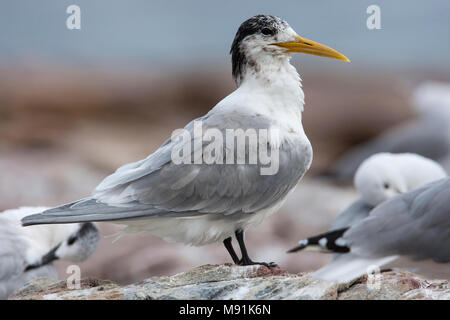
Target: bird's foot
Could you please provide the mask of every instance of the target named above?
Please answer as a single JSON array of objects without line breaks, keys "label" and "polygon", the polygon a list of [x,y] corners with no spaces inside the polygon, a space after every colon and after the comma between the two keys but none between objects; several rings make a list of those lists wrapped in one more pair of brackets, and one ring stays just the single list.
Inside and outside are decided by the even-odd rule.
[{"label": "bird's foot", "polygon": [[[244,231],[241,229],[239,229],[235,231],[236,238],[239,244],[241,251],[242,255],[242,259],[238,260],[236,264],[241,266],[256,265],[263,265],[269,268],[277,267],[277,264],[273,262],[268,263],[264,262],[253,262],[248,255],[244,240]],[[230,246],[231,238],[227,238],[224,242],[224,243],[231,255],[233,259],[233,261],[236,261],[237,256],[235,253],[231,252]]]},{"label": "bird's foot", "polygon": [[255,262],[249,259],[240,259],[238,263],[237,264],[241,266],[256,265],[262,265],[268,268],[273,268],[278,266],[276,263],[272,262],[267,263],[265,262]]}]

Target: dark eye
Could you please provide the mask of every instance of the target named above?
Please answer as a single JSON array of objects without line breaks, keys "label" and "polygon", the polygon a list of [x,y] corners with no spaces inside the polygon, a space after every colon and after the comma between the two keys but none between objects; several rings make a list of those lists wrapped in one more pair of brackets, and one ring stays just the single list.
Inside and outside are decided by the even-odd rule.
[{"label": "dark eye", "polygon": [[273,33],[274,33],[272,29],[268,28],[263,28],[261,31],[262,34],[267,35],[273,35]]},{"label": "dark eye", "polygon": [[73,236],[69,238],[67,243],[68,243],[69,246],[73,244],[77,239],[77,237]]},{"label": "dark eye", "polygon": [[386,189],[390,188],[390,184],[388,183],[384,183],[384,188]]}]

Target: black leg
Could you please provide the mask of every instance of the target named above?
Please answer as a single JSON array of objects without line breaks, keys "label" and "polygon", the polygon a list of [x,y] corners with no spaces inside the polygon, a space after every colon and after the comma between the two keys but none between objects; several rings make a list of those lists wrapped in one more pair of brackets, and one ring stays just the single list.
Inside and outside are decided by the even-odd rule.
[{"label": "black leg", "polygon": [[247,265],[253,265],[257,264],[266,266],[267,267],[273,267],[278,266],[273,262],[268,263],[262,262],[253,262],[250,258],[247,251],[244,241],[244,231],[242,230],[237,230],[235,233],[237,241],[238,241],[241,251],[242,255],[242,258],[237,264],[244,266]]},{"label": "black leg", "polygon": [[240,261],[233,247],[232,243],[232,239],[230,236],[223,241],[225,247],[229,253],[232,258],[234,263],[237,264],[239,264],[239,260]]}]

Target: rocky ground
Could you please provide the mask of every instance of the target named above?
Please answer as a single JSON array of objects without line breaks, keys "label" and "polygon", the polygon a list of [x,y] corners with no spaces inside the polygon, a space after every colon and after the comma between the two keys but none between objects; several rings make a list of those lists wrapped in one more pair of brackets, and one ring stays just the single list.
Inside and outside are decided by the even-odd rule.
[{"label": "rocky ground", "polygon": [[253,266],[241,267],[228,264],[222,265],[205,265],[171,276],[154,277],[129,285],[122,286],[113,282],[94,279],[85,279],[81,281],[79,289],[68,289],[65,281],[58,281],[47,278],[37,278],[9,298],[19,300],[35,299],[40,300],[69,299],[74,300],[97,299],[117,300],[172,299],[213,299],[222,300],[245,299],[296,299],[357,300],[381,300],[450,299],[450,282],[440,280],[427,280],[417,275],[408,272],[394,271],[382,273],[378,281],[371,281],[364,277],[350,284],[343,285],[311,279],[311,275],[307,273],[299,274],[290,274],[278,268],[269,269],[263,266]]}]

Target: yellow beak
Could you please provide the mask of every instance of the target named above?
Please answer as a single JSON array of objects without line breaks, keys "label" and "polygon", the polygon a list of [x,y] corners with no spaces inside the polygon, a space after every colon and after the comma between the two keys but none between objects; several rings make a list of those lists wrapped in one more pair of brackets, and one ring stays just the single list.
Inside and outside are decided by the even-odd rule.
[{"label": "yellow beak", "polygon": [[329,47],[319,43],[297,36],[296,35],[297,41],[286,42],[278,43],[274,43],[274,45],[288,49],[287,52],[291,53],[304,53],[314,55],[341,60],[348,62],[351,62],[347,57],[335,50]]}]

